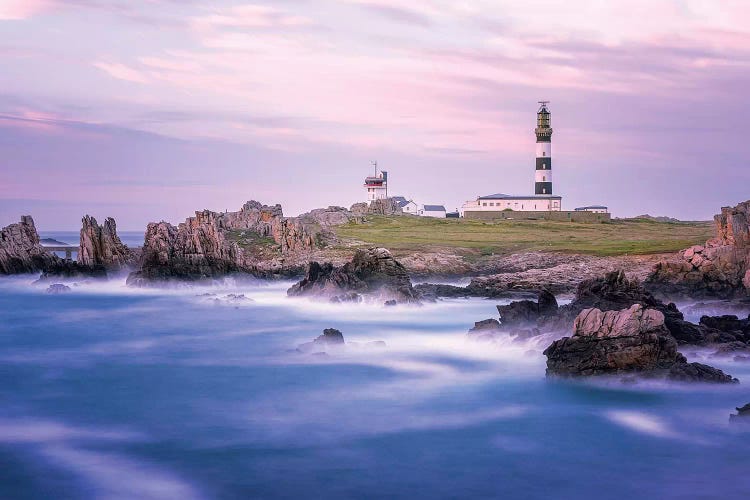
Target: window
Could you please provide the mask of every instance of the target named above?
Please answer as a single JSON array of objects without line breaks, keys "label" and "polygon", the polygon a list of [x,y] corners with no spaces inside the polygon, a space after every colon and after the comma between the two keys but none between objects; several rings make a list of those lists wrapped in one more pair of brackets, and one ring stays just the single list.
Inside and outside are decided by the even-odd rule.
[{"label": "window", "polygon": [[490,204],[490,206],[494,206],[495,205],[492,201]]},{"label": "window", "polygon": [[546,176],[543,176],[543,182],[546,182]]},{"label": "window", "polygon": [[484,202],[483,201],[482,206],[487,206],[487,204],[488,203]]},{"label": "window", "polygon": [[547,156],[546,155],[546,152],[545,151],[541,152],[543,153],[543,157]]}]

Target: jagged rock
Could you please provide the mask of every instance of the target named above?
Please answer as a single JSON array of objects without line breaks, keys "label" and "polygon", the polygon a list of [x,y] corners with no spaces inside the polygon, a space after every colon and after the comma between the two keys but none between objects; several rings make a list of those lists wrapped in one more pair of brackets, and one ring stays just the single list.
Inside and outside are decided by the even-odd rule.
[{"label": "jagged rock", "polygon": [[329,214],[341,212],[334,207],[298,218],[285,218],[280,205],[268,206],[255,201],[247,201],[239,211],[219,213],[206,210],[198,212],[177,227],[166,222],[150,223],[146,231],[139,270],[129,276],[128,285],[145,285],[151,282],[172,279],[194,280],[219,277],[233,273],[245,273],[257,276],[264,276],[302,272],[303,264],[300,258],[334,238],[333,233],[322,227],[321,222],[337,217]]},{"label": "jagged rock", "polygon": [[750,238],[748,226],[750,219],[750,200],[733,207],[722,207],[721,213],[715,216],[716,236],[704,245],[696,245],[681,252],[672,258],[663,260],[657,263],[647,281],[648,285],[659,292],[670,295],[711,296],[726,298],[747,296],[750,291]]},{"label": "jagged rock", "polygon": [[217,222],[217,213],[205,210],[188,219],[177,227],[166,222],[150,223],[147,227],[142,254],[141,270],[128,276],[128,285],[144,285],[150,282],[177,278],[189,280],[196,280],[221,276],[241,270],[239,257],[240,251],[237,244],[227,241]]},{"label": "jagged rock", "polygon": [[749,403],[741,407],[736,407],[737,414],[730,414],[730,421],[737,422],[750,423],[750,403]]},{"label": "jagged rock", "polygon": [[21,216],[21,221],[7,226],[0,230],[0,274],[9,274],[28,273],[47,269],[60,260],[52,254],[47,252],[40,242],[34,222],[31,216]]},{"label": "jagged rock", "polygon": [[71,288],[63,284],[58,283],[50,285],[46,290],[46,293],[51,294],[56,294],[70,292]]},{"label": "jagged rock", "polygon": [[419,297],[412,286],[406,269],[384,248],[371,248],[366,250],[357,250],[352,260],[341,267],[335,267],[329,263],[321,264],[317,262],[311,262],[303,279],[288,290],[288,296],[338,297],[354,293],[368,296],[381,300],[395,300],[399,302],[419,302]]},{"label": "jagged rock", "polygon": [[123,244],[117,234],[115,220],[110,217],[106,218],[103,226],[99,226],[95,218],[86,215],[82,220],[82,227],[80,234],[79,250],[77,261],[84,266],[102,266],[109,270],[118,270],[133,265],[135,261],[135,255],[127,246]]},{"label": "jagged rock", "polygon": [[574,320],[574,335],[555,341],[543,352],[547,357],[547,374],[559,376],[579,376],[630,373],[639,373],[653,376],[660,375],[676,380],[723,382],[733,382],[732,378],[719,370],[696,363],[687,363],[685,357],[677,351],[677,343],[666,328],[664,315],[658,310],[645,308],[639,304],[634,304],[630,308],[617,311],[604,311],[594,308],[583,310]]}]

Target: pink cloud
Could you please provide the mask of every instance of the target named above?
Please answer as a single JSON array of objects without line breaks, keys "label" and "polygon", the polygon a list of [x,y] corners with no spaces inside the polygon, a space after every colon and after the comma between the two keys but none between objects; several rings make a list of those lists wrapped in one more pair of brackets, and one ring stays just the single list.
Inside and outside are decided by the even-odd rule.
[{"label": "pink cloud", "polygon": [[149,79],[143,72],[124,64],[118,63],[96,62],[92,64],[97,68],[103,71],[113,78],[143,84],[148,83]]}]

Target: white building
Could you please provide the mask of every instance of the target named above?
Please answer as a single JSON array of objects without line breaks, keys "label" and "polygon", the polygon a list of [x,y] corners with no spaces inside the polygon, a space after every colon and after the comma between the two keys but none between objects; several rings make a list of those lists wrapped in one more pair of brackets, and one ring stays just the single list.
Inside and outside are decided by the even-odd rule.
[{"label": "white building", "polygon": [[420,211],[419,215],[427,217],[444,218],[446,217],[446,208],[442,205],[435,205],[425,204]]},{"label": "white building", "polygon": [[414,215],[419,215],[419,206],[412,200],[408,200],[402,196],[395,196],[391,198],[397,203],[404,213]]},{"label": "white building", "polygon": [[553,195],[531,195],[523,196],[509,195],[501,193],[497,193],[491,195],[481,196],[474,200],[467,201],[462,207],[462,212],[469,211],[560,211],[562,197]]},{"label": "white building", "polygon": [[388,198],[387,175],[386,171],[377,172],[377,163],[375,163],[375,175],[366,177],[364,185],[367,191],[367,197],[366,199],[368,203],[375,200]]},{"label": "white building", "polygon": [[608,207],[600,205],[591,205],[593,206],[588,206],[575,208],[575,211],[580,212],[606,213],[608,213]]}]

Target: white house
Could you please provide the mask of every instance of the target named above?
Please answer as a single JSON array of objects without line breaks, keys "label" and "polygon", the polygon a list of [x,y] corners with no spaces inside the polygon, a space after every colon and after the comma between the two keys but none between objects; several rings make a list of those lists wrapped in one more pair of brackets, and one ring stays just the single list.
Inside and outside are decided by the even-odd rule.
[{"label": "white house", "polygon": [[593,205],[591,206],[587,206],[575,208],[575,211],[580,212],[606,213],[608,213],[608,207],[600,205]]},{"label": "white house", "polygon": [[395,196],[391,198],[400,206],[404,213],[414,215],[419,215],[419,206],[412,200],[408,200],[402,196]]},{"label": "white house", "polygon": [[442,205],[433,205],[425,204],[420,211],[419,215],[427,217],[444,218],[446,217],[446,208]]}]

